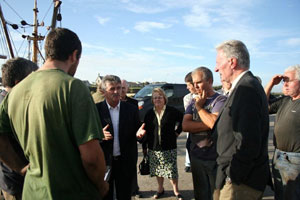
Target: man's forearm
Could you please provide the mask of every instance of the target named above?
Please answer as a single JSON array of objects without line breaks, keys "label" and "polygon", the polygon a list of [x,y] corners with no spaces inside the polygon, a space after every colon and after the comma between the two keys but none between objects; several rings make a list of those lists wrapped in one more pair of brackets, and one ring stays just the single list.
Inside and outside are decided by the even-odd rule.
[{"label": "man's forearm", "polygon": [[[104,180],[104,177],[106,169],[106,165],[104,157],[104,154],[101,147],[98,142],[97,140],[98,146],[92,146],[91,149],[94,152],[90,152],[86,151],[86,154],[84,154],[82,150],[81,151],[82,155],[81,155],[84,168],[89,178],[96,186],[102,196],[106,194],[108,187],[107,189],[107,184]],[[93,154],[93,156],[90,156],[86,155],[87,154]]]},{"label": "man's forearm", "polygon": [[9,137],[10,136],[4,135],[0,135],[0,160],[3,162],[10,168],[16,172],[21,173],[19,174],[24,175],[26,172],[27,167],[28,167],[26,162],[22,159],[20,157],[16,152],[10,142]]},{"label": "man's forearm", "polygon": [[210,130],[210,128],[202,122],[192,121],[185,120],[182,125],[182,130],[186,132],[193,133],[198,133],[198,132]]},{"label": "man's forearm", "polygon": [[202,108],[203,109],[199,109],[198,112],[199,115],[204,124],[208,126],[210,130],[211,129],[212,129],[214,125],[217,118],[217,114],[207,112],[206,110]]},{"label": "man's forearm", "polygon": [[267,101],[269,101],[269,97],[272,89],[274,85],[273,86],[272,82],[269,82],[264,89],[267,97]]}]

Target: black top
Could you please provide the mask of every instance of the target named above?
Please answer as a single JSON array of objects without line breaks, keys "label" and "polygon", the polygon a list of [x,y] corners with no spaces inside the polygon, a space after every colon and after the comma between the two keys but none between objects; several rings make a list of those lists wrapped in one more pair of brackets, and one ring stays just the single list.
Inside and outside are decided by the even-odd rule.
[{"label": "black top", "polygon": [[133,105],[138,106],[138,101],[135,99],[131,98],[127,96],[126,95],[126,100],[124,101]]},{"label": "black top", "polygon": [[153,109],[153,108],[148,111],[145,116],[144,122],[145,124],[146,136],[147,136],[145,141],[143,144],[143,149],[148,148],[152,150],[167,150],[176,149],[177,147],[176,139],[177,139],[176,133],[180,134],[182,130],[182,125],[183,113],[182,113],[173,107],[167,105],[162,118],[161,121],[161,144],[159,144],[158,127],[159,127],[158,122],[158,120]]}]

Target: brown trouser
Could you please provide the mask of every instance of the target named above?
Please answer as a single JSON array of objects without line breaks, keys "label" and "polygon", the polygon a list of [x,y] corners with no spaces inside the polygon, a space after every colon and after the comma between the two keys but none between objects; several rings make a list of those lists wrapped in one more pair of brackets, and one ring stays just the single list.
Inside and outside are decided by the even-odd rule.
[{"label": "brown trouser", "polygon": [[263,196],[263,192],[261,191],[256,190],[248,186],[243,184],[237,185],[233,183],[226,182],[226,183],[222,189],[220,190],[215,190],[213,199],[216,200],[257,200],[261,200]]}]

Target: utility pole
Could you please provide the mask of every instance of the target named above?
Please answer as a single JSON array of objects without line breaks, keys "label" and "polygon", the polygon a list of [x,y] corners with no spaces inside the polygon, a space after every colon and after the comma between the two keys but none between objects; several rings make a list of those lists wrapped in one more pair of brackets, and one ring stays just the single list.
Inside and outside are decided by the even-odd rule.
[{"label": "utility pole", "polygon": [[[2,24],[3,27],[6,40],[10,54],[11,58],[14,58],[14,54],[13,50],[9,36],[7,29],[6,22],[6,21],[3,14],[2,9],[0,4],[0,16]],[[3,59],[7,58],[5,56],[1,56],[1,58],[5,58]]]}]

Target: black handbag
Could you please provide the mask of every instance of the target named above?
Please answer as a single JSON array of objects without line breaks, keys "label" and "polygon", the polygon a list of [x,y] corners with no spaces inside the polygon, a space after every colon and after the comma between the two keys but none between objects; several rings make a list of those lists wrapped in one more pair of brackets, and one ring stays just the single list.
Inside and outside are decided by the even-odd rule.
[{"label": "black handbag", "polygon": [[141,175],[149,175],[150,173],[149,160],[148,156],[144,156],[143,159],[139,165],[139,170]]}]

